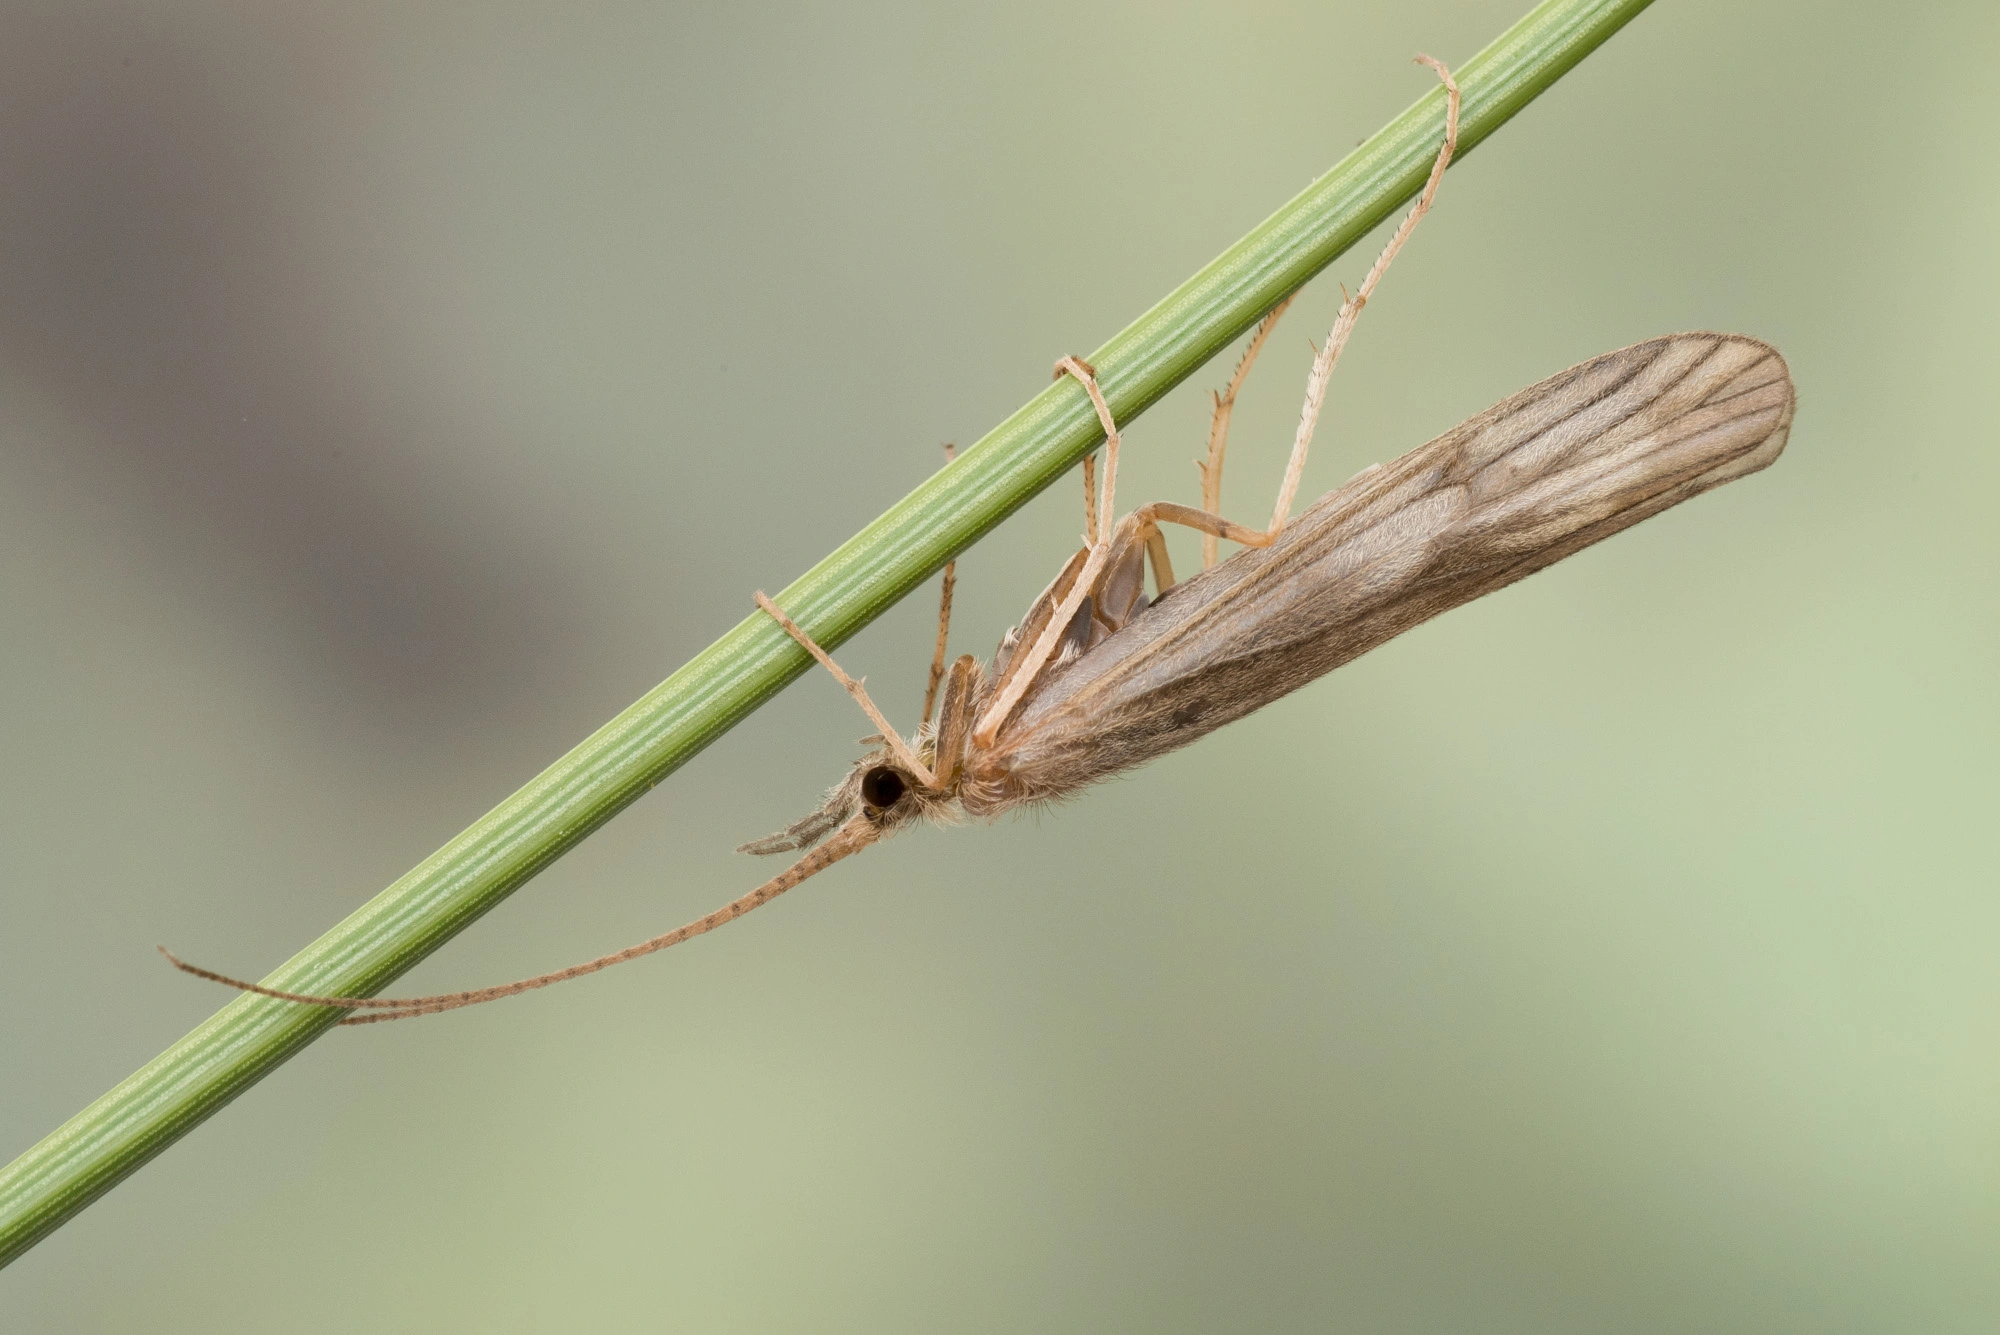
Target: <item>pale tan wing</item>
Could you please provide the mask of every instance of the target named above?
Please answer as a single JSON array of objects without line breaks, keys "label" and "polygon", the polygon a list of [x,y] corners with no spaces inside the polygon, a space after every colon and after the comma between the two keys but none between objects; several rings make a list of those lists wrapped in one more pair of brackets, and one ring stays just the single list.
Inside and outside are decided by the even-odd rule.
[{"label": "pale tan wing", "polygon": [[1692,332],[1656,339],[1587,361],[1514,396],[1384,467],[1367,471],[1300,514],[1268,549],[1249,549],[1182,584],[1040,688],[989,748],[970,757],[961,800],[976,815],[1055,796],[1195,740],[1445,610],[1506,585],[1700,492],[1769,465],[1784,447],[1795,395],[1783,358],[1770,346],[1741,336]]}]

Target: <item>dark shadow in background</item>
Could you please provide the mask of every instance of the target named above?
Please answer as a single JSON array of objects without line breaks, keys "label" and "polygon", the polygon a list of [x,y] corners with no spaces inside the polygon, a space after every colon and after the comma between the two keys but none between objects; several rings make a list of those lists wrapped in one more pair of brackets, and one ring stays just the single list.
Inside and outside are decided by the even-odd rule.
[{"label": "dark shadow in background", "polygon": [[[316,259],[283,234],[298,209],[287,186],[313,170],[297,128],[338,108],[285,101],[284,63],[304,50],[270,23],[229,24],[221,11],[129,11],[130,23],[23,5],[0,25],[0,414],[9,383],[58,408],[73,425],[60,442],[12,432],[28,449],[67,450],[60,466],[109,499],[150,554],[149,597],[217,585],[245,593],[244,619],[265,617],[302,678],[320,677],[395,728],[528,694],[571,619],[573,577],[497,513],[483,479],[429,475],[421,441],[476,429],[423,401],[420,370],[385,376],[348,298],[358,284],[350,273],[309,273]],[[232,61],[269,61],[248,79]],[[391,308],[395,293],[360,292]]]}]

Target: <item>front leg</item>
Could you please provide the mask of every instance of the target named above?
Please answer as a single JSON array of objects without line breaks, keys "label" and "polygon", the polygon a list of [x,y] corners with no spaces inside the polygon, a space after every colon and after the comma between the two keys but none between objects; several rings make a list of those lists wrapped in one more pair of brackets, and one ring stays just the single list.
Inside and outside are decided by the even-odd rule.
[{"label": "front leg", "polygon": [[899,762],[926,788],[935,788],[936,784],[931,771],[873,703],[862,681],[849,677],[832,658],[759,589],[754,596],[757,604],[834,676],[872,721]]}]

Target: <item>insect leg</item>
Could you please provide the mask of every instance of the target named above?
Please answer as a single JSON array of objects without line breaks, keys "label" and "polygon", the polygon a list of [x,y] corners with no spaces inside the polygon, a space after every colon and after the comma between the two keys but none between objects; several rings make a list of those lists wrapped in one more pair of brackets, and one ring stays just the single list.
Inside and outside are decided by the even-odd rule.
[{"label": "insect leg", "polygon": [[1432,57],[1421,55],[1416,59],[1436,72],[1446,86],[1447,100],[1445,138],[1420,196],[1394,232],[1354,295],[1343,302],[1326,344],[1315,356],[1295,442],[1264,545],[1274,538],[1286,520],[1297,491],[1313,431],[1322,406],[1333,367],[1360,314],[1384,272],[1432,204],[1444,172],[1456,148],[1461,92],[1448,69]]},{"label": "insect leg", "polygon": [[[946,563],[942,572],[938,631],[933,659],[930,667],[920,724],[930,722],[938,690],[944,676],[949,626],[955,582],[955,561]],[[955,456],[955,447],[949,443],[944,446],[948,464]]]},{"label": "insect leg", "polygon": [[963,655],[953,664],[945,685],[934,735],[933,762],[939,784],[949,790],[956,784],[964,765],[967,738],[974,724],[977,698],[983,679],[983,672],[977,659],[970,655]]},{"label": "insect leg", "polygon": [[[1087,392],[1106,435],[1104,481],[1102,492],[1097,499],[1097,513],[1089,533],[1089,544],[1094,547],[1110,535],[1115,516],[1114,497],[1120,438],[1117,426],[1098,386],[1094,367],[1076,356],[1065,356],[1054,365],[1057,379],[1066,374],[1077,379]],[[1089,500],[1089,471],[1086,470],[1086,505]]]},{"label": "insect leg", "polygon": [[1085,455],[1081,465],[1084,497],[1085,537],[1086,546],[1095,546],[1098,540],[1098,520],[1095,495],[1095,453]]},{"label": "insect leg", "polygon": [[[1153,502],[1128,515],[1127,523],[1135,524],[1145,533],[1149,549],[1159,540],[1157,523],[1173,523],[1246,546],[1267,547],[1275,536],[1242,527],[1215,514],[1169,502]],[[1163,546],[1155,567],[1156,583],[1162,593],[1173,584],[1171,567],[1165,567],[1165,579],[1161,579],[1164,557]]]},{"label": "insect leg", "polygon": [[[1288,296],[1267,314],[1254,331],[1224,391],[1212,394],[1214,404],[1206,459],[1196,461],[1202,484],[1202,510],[1219,514],[1222,473],[1233,406],[1250,369],[1280,317],[1296,296],[1296,292]],[[1218,539],[1215,534],[1204,533],[1202,539],[1203,569],[1212,568],[1217,558]],[[1170,576],[1160,590],[1173,583]]]},{"label": "insect leg", "polygon": [[[1144,541],[1153,572],[1156,595],[1163,594],[1176,583],[1164,537],[1156,524],[1146,524],[1144,531]],[[1214,535],[1204,533],[1204,543],[1213,546]]]},{"label": "insect leg", "polygon": [[911,775],[928,788],[935,787],[935,781],[930,771],[879,710],[868,695],[862,681],[849,677],[821,647],[820,647],[760,590],[754,594],[757,604],[834,676],[878,728],[885,742]]}]

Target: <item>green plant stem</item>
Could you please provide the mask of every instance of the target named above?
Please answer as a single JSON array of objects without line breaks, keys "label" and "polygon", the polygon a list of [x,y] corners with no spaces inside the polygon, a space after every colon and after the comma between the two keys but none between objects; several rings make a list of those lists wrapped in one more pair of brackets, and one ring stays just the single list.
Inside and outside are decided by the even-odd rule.
[{"label": "green plant stem", "polygon": [[[452,937],[805,671],[811,660],[766,617],[753,613],[698,656],[396,882],[263,980],[274,988],[320,994],[373,995]],[[1121,424],[1143,411],[1416,194],[1443,135],[1444,93],[1435,87],[1360,148],[1090,356],[1107,399]],[[21,1156],[0,1175],[0,1266],[8,1263],[333,1025],[340,1013],[245,994]],[[1082,389],[1067,380],[1044,391],[781,593],[778,602],[824,646],[842,643],[1079,461],[1102,437]],[[1649,4],[1651,0],[1547,0],[1455,73],[1463,92],[1460,158]]]}]

